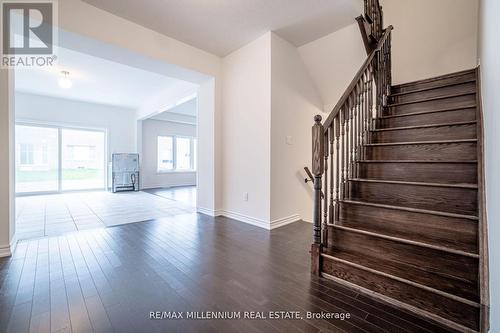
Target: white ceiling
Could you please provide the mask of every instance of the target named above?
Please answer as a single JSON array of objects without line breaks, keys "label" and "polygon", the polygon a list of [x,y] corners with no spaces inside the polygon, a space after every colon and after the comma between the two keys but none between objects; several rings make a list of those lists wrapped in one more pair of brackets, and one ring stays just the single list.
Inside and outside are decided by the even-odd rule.
[{"label": "white ceiling", "polygon": [[196,124],[197,110],[197,101],[195,97],[174,107],[156,115],[149,119],[166,121],[183,123],[192,124]]},{"label": "white ceiling", "polygon": [[354,23],[354,18],[361,13],[361,0],[181,0],[82,0],[88,3],[131,21],[219,56],[224,56],[257,38],[268,31],[273,31],[296,46],[300,46],[317,39],[350,24]]},{"label": "white ceiling", "polygon": [[[151,99],[164,95],[168,90],[196,91],[197,86],[191,83],[96,57],[63,48],[58,48],[58,66],[51,68],[42,68],[18,69],[15,74],[15,87],[16,91],[48,96],[137,109]],[[71,73],[68,78],[74,83],[71,89],[62,89],[58,84],[62,69]]]}]

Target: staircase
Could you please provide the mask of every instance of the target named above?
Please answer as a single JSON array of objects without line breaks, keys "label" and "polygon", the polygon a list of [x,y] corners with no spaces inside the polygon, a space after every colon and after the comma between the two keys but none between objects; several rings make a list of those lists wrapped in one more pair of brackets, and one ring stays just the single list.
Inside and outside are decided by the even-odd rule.
[{"label": "staircase", "polygon": [[482,125],[479,93],[478,70],[474,69],[395,86],[391,86],[390,45],[390,26],[369,54],[366,61],[337,105],[323,124],[317,115],[313,129],[313,172],[315,184],[314,241],[312,248],[312,273],[331,279],[441,325],[443,331],[484,332],[488,331],[488,286],[486,220],[483,214],[484,194],[482,171]]}]

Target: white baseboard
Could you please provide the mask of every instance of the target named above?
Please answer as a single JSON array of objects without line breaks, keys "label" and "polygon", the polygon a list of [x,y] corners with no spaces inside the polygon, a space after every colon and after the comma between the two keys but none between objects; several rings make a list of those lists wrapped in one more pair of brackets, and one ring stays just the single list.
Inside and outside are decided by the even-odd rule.
[{"label": "white baseboard", "polygon": [[17,240],[18,242],[16,235],[14,235],[9,245],[0,246],[0,258],[3,257],[10,257],[15,251],[17,244]]},{"label": "white baseboard", "polygon": [[160,185],[143,185],[139,188],[142,190],[159,189],[173,188],[177,187],[181,187],[196,186],[196,184],[188,183],[186,184],[176,184],[164,185],[166,184]]},{"label": "white baseboard", "polygon": [[0,246],[0,258],[3,257],[8,257],[12,255],[11,250],[11,246],[9,245],[3,245],[5,246]]},{"label": "white baseboard", "polygon": [[220,213],[223,211],[219,210],[215,210],[202,207],[197,207],[197,212],[214,217],[223,215]]},{"label": "white baseboard", "polygon": [[238,221],[256,226],[264,229],[269,230],[275,229],[298,221],[301,219],[299,214],[295,214],[290,216],[270,221],[253,217],[243,214],[226,210],[213,210],[201,207],[197,207],[197,212],[214,217],[219,216],[224,216]]},{"label": "white baseboard", "polygon": [[293,214],[295,215],[291,215],[291,216],[273,220],[271,223],[270,229],[272,230],[298,221],[302,219],[301,218],[299,214]]},{"label": "white baseboard", "polygon": [[266,229],[266,230],[270,230],[270,222],[265,220],[256,218],[239,213],[227,211],[228,210],[220,210],[220,215],[236,220],[242,222],[249,224]]}]

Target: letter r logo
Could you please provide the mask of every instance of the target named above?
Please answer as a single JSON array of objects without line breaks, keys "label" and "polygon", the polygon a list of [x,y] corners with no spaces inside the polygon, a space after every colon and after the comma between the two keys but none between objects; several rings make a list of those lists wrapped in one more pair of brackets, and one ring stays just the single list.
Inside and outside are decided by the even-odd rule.
[{"label": "letter r logo", "polygon": [[21,55],[32,54],[51,54],[53,51],[53,2],[34,2],[2,2],[2,46],[4,55],[11,54]]}]

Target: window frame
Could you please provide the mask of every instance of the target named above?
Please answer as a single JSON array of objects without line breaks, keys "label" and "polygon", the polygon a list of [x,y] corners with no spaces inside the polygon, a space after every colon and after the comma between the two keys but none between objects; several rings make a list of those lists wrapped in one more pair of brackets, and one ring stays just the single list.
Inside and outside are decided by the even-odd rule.
[{"label": "window frame", "polygon": [[[196,153],[195,149],[195,145],[197,145],[197,138],[192,136],[178,135],[157,135],[157,147],[156,152],[157,170],[157,174],[174,173],[190,173],[197,172],[197,168],[196,163],[197,158],[195,156]],[[172,146],[173,164],[173,168],[164,170],[159,168],[159,148],[159,138],[172,138]],[[190,169],[177,169],[177,138],[189,139],[190,145]]]}]

